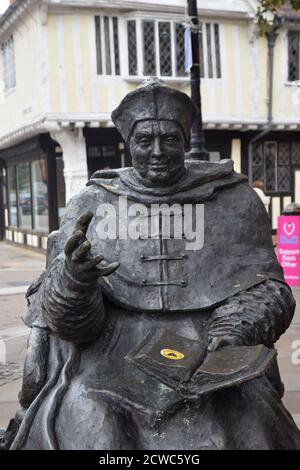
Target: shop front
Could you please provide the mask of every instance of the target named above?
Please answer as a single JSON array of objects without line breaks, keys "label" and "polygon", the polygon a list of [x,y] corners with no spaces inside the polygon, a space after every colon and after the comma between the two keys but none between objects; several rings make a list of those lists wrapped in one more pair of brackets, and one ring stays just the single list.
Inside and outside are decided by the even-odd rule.
[{"label": "shop front", "polygon": [[0,157],[5,165],[3,172],[3,205],[5,240],[41,249],[46,249],[48,233],[58,228],[59,220],[63,213],[65,204],[63,168],[62,156],[57,145],[46,133],[33,139],[28,140],[17,146],[0,151]]}]

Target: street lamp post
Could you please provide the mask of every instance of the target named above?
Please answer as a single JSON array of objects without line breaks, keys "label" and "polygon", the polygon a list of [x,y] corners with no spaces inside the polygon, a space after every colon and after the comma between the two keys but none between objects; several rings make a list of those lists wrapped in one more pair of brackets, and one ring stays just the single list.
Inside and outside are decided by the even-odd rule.
[{"label": "street lamp post", "polygon": [[192,65],[190,71],[191,97],[192,101],[196,105],[200,112],[198,117],[194,123],[191,134],[191,149],[189,153],[190,158],[197,160],[209,160],[209,155],[205,148],[205,140],[202,127],[202,112],[200,86],[200,66],[199,43],[199,22],[197,8],[197,0],[187,0],[187,13],[192,26],[191,31]]}]

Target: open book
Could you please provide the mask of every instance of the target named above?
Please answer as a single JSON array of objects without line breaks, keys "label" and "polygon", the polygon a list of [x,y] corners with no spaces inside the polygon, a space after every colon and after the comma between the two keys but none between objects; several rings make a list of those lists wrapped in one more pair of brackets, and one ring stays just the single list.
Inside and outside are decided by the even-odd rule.
[{"label": "open book", "polygon": [[155,331],[151,331],[139,345],[126,355],[126,359],[149,375],[172,388],[186,398],[196,398],[205,393],[228,387],[234,386],[263,375],[276,355],[276,350],[267,348],[263,345],[251,346],[226,346],[205,355],[198,341],[192,340],[179,335],[170,329]]}]

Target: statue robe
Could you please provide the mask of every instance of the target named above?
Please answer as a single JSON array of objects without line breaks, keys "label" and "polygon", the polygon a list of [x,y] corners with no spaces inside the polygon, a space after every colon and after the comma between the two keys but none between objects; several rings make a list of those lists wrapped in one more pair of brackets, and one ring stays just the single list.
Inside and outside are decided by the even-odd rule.
[{"label": "statue robe", "polygon": [[[206,357],[212,318],[225,302],[267,284],[268,295],[277,289],[276,302],[280,305],[281,285],[290,295],[271,243],[271,227],[263,205],[244,177],[233,172],[231,160],[215,163],[187,161],[187,174],[176,186],[160,189],[143,186],[132,168],[94,174],[86,189],[70,200],[59,232],[49,236],[47,271],[32,289],[29,307],[23,321],[34,330],[48,332],[48,339],[40,348],[47,351],[46,373],[31,399],[17,435],[11,449],[281,449],[300,447],[299,431],[281,402],[282,390],[276,363],[264,376],[242,384],[204,395],[191,402],[171,387],[125,360],[128,354],[150,334],[171,329],[181,337],[198,344],[198,363]],[[92,255],[103,254],[107,262],[120,261],[120,268],[110,276],[99,280],[98,306],[100,302],[104,311],[101,331],[93,341],[84,336],[87,320],[77,321],[83,313],[75,301],[71,304],[63,289],[57,298],[52,286],[63,276],[64,245],[72,233],[77,218],[88,209],[95,214],[86,235],[92,244]],[[163,239],[160,226],[155,239],[147,238],[143,232],[136,240],[121,237],[103,239],[99,237],[99,225],[103,219],[102,204],[109,204],[118,211],[120,196],[127,198],[129,207],[138,203],[148,207],[154,204],[202,205],[203,225],[203,245],[192,251],[186,237]],[[261,338],[257,333],[251,344],[264,343],[270,346],[289,324],[290,318],[277,320],[281,327],[266,318]],[[28,360],[30,373],[25,374],[26,381],[36,366]],[[51,313],[51,305],[57,305],[57,319]],[[128,216],[119,212],[118,219]],[[243,324],[241,311],[239,325]],[[99,300],[100,290],[104,298]],[[279,305],[280,315],[284,307]]]}]

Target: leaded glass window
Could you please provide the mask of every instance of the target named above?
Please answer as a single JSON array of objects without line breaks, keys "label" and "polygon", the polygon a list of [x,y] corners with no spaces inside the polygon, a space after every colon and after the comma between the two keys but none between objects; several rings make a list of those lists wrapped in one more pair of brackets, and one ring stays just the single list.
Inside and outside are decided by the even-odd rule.
[{"label": "leaded glass window", "polygon": [[96,51],[97,73],[99,75],[105,74],[106,75],[120,75],[120,62],[119,39],[118,17],[103,16],[95,16],[95,29]]},{"label": "leaded glass window", "polygon": [[15,61],[14,50],[14,43],[13,36],[10,36],[8,40],[2,44],[3,62],[3,75],[5,90],[9,90],[15,87],[16,85]]},{"label": "leaded glass window", "polygon": [[201,32],[199,35],[200,68],[201,72],[201,76],[204,78],[221,78],[221,62],[220,39],[219,24],[214,23],[203,23],[201,26]]},{"label": "leaded glass window", "polygon": [[289,143],[278,143],[278,151],[277,174],[277,191],[288,192],[291,190],[291,178],[290,155],[290,148]]},{"label": "leaded glass window", "polygon": [[106,75],[110,75],[112,74],[111,61],[111,57],[110,40],[109,21],[109,20],[108,16],[104,17],[104,30],[105,50],[105,59],[106,71]]},{"label": "leaded glass window", "polygon": [[128,52],[128,60],[129,62],[128,67],[129,71],[129,75],[136,75],[137,73],[137,47],[136,26],[136,22],[135,20],[131,20],[127,22],[127,30]]},{"label": "leaded glass window", "polygon": [[[128,75],[137,75],[142,74],[146,76],[177,77],[184,77],[188,75],[185,69],[185,26],[184,22],[165,20],[146,19],[142,20],[127,20],[128,69]],[[219,24],[215,23],[202,23],[199,35],[200,69],[202,78],[221,78],[221,57]],[[141,68],[139,69],[137,57],[141,57]],[[141,27],[141,31],[137,30]]]},{"label": "leaded glass window", "polygon": [[260,180],[264,181],[264,164],[263,151],[262,144],[258,143],[257,143],[253,145],[252,157],[253,173],[253,180]]},{"label": "leaded glass window", "polygon": [[184,34],[185,30],[184,26],[180,23],[176,23],[175,25],[176,43],[176,75],[179,76],[187,76],[187,72],[185,70],[185,65],[184,44]]},{"label": "leaded glass window", "polygon": [[217,78],[221,78],[221,66],[220,47],[219,29],[219,25],[214,23],[215,46],[216,64],[216,76]]},{"label": "leaded glass window", "polygon": [[171,26],[169,22],[159,22],[159,40],[160,62],[160,76],[172,76],[171,48]]},{"label": "leaded glass window", "polygon": [[279,192],[286,193],[291,192],[291,183],[292,177],[290,159],[290,149],[291,147],[289,143],[281,142],[266,142],[262,143],[257,143],[253,144],[252,158],[253,172],[253,180],[260,180],[264,182],[266,191],[269,192]]},{"label": "leaded glass window", "polygon": [[144,68],[144,72],[143,70],[144,75],[156,75],[155,51],[155,25],[154,21],[143,21],[143,50]]},{"label": "leaded glass window", "polygon": [[113,27],[114,47],[115,67],[115,73],[116,75],[120,75],[120,64],[119,47],[119,43],[118,24],[118,19],[117,17],[113,17]]},{"label": "leaded glass window", "polygon": [[269,191],[275,191],[276,189],[276,155],[277,151],[276,144],[275,142],[265,142],[264,145],[265,168],[266,182],[266,190]]},{"label": "leaded glass window", "polygon": [[291,154],[292,160],[292,164],[296,165],[300,165],[300,143],[298,142],[293,142],[291,148],[292,146]]},{"label": "leaded glass window", "polygon": [[97,74],[100,75],[103,73],[102,63],[102,59],[101,40],[101,28],[100,17],[96,15],[95,20],[95,24],[96,44],[96,50],[97,70]]},{"label": "leaded glass window", "polygon": [[300,79],[299,74],[299,62],[300,58],[299,53],[299,39],[300,35],[299,31],[289,31],[288,34],[288,80],[291,81],[295,81]]},{"label": "leaded glass window", "polygon": [[212,45],[211,30],[211,26],[210,24],[206,24],[206,32],[207,46],[207,50],[208,70],[208,78],[213,78],[213,73],[212,54]]}]

